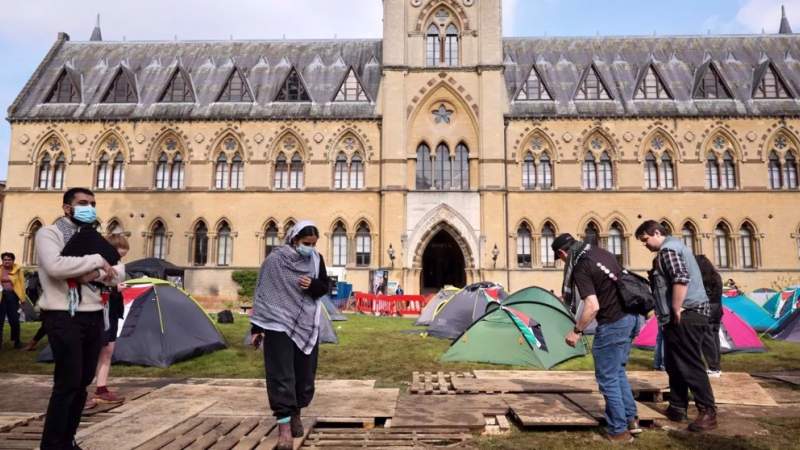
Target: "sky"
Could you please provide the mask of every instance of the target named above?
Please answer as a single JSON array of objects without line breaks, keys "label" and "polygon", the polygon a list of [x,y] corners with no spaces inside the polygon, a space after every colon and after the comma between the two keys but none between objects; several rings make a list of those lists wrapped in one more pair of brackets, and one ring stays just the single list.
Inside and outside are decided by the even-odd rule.
[{"label": "sky", "polygon": [[[59,31],[67,32],[73,40],[88,40],[98,13],[104,40],[223,39],[337,38],[380,38],[382,29],[382,2],[378,0],[164,0],[0,0],[0,107],[4,113],[20,91],[55,40]],[[780,17],[780,5],[784,4],[793,29],[800,31],[800,0],[676,0],[664,1],[642,0],[503,0],[503,36],[675,35],[776,33]],[[10,129],[7,120],[0,123],[0,180],[6,179]]]}]

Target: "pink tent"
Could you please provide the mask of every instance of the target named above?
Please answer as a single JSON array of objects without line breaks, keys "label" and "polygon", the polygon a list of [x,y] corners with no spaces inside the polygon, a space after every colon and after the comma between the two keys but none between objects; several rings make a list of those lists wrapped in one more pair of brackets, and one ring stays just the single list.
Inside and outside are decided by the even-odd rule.
[{"label": "pink tent", "polygon": [[[719,333],[721,351],[724,353],[731,352],[761,352],[766,350],[755,331],[744,321],[732,311],[728,308],[723,306],[723,315],[722,322]],[[633,343],[635,347],[651,350],[655,348],[657,332],[658,328],[656,318],[652,317],[646,323]]]}]

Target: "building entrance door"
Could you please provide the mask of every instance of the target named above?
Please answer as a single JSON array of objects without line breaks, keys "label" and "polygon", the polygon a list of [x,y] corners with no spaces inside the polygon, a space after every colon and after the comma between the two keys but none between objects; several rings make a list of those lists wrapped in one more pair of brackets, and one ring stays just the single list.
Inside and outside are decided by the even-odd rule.
[{"label": "building entrance door", "polygon": [[454,238],[445,230],[440,230],[429,242],[423,254],[423,264],[420,291],[423,295],[432,292],[436,292],[446,285],[452,285],[458,287],[464,287],[466,283],[465,261],[463,253]]}]

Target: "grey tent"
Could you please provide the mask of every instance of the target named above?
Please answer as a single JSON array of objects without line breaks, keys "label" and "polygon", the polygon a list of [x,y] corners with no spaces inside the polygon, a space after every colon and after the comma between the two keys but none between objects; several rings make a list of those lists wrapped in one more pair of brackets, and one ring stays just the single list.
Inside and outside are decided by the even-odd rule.
[{"label": "grey tent", "polygon": [[421,312],[421,313],[414,325],[417,326],[428,326],[449,300],[461,290],[452,286],[446,286],[438,292],[435,296],[431,298]]},{"label": "grey tent", "polygon": [[324,295],[320,300],[321,300],[328,314],[331,321],[346,321],[347,317],[336,307],[330,299],[328,295]]},{"label": "grey tent", "polygon": [[450,299],[434,318],[428,329],[428,335],[443,338],[454,339],[461,335],[472,323],[484,315],[487,307],[490,303],[502,301],[505,297],[505,293],[500,285],[489,282],[481,282],[467,286]]},{"label": "grey tent", "polygon": [[174,264],[162,259],[156,258],[145,258],[125,264],[125,268],[128,278],[135,279],[146,277],[170,281],[180,286],[184,286],[184,269]]},{"label": "grey tent", "polygon": [[800,308],[798,308],[787,317],[781,321],[777,327],[769,332],[770,336],[776,339],[800,343]]},{"label": "grey tent", "polygon": [[[215,351],[226,347],[223,337],[205,311],[190,296],[167,281],[151,279],[128,280],[129,288],[123,290],[125,313],[121,323],[112,361],[116,363],[125,363],[148,366],[167,367],[177,362]],[[52,354],[49,346],[39,354],[38,361],[52,361]]]}]

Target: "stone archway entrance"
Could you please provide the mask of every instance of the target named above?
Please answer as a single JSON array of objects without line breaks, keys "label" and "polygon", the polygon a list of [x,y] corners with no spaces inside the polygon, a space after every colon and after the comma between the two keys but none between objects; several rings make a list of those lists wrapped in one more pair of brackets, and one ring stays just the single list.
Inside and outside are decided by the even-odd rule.
[{"label": "stone archway entrance", "polygon": [[446,229],[441,229],[429,241],[423,253],[422,260],[422,275],[420,279],[420,293],[424,294],[437,291],[447,284],[463,288],[466,284],[465,257],[459,245],[453,236]]}]

